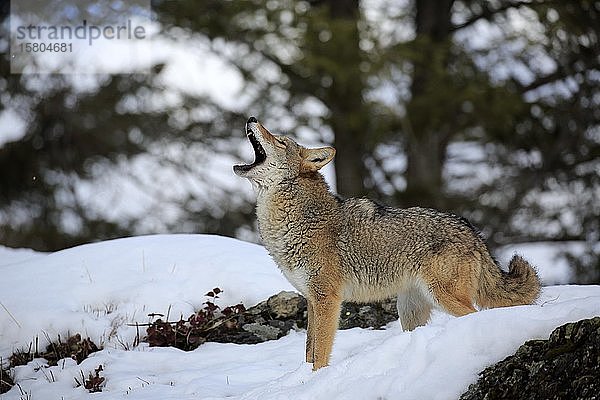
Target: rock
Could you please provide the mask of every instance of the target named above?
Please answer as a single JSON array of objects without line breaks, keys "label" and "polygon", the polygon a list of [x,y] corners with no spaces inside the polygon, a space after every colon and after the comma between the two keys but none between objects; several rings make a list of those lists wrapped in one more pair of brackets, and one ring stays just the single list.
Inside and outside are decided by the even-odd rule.
[{"label": "rock", "polygon": [[527,342],[519,348],[515,354],[481,372],[479,380],[468,389],[460,398],[461,400],[482,399],[488,400],[501,399],[528,399],[532,400],[545,399],[600,399],[600,316],[564,325],[554,330],[548,340],[533,340]]},{"label": "rock", "polygon": [[344,303],[342,309],[340,317],[340,329],[347,329],[355,327],[369,328],[370,327],[378,329],[383,327],[389,323],[398,320],[398,316],[396,308],[396,299],[391,299],[380,303],[368,304]]},{"label": "rock", "polygon": [[[246,310],[241,304],[224,307],[221,313],[214,313],[220,308],[212,304],[209,320],[204,310],[190,316],[187,320],[173,322],[158,320],[148,326],[145,340],[152,346],[174,346],[183,350],[192,350],[206,342],[246,344],[254,344],[270,340],[276,340],[286,335],[292,330],[306,330],[307,320],[307,300],[296,292],[281,292]],[[340,317],[340,329],[363,327],[380,328],[388,323],[397,319],[395,299],[379,304],[371,304],[361,305],[350,303],[343,304]]]},{"label": "rock", "polygon": [[281,292],[252,307],[233,318],[226,318],[229,323],[220,325],[206,336],[206,341],[226,343],[249,344],[259,343],[268,340],[276,340],[288,334],[290,330],[304,329],[306,325],[306,299],[294,292]]},{"label": "rock", "polygon": [[271,340],[275,340],[279,338],[281,334],[282,330],[269,325],[265,325],[258,323],[252,323],[248,324],[242,325],[242,329],[253,334],[258,337],[264,341]]},{"label": "rock", "polygon": [[267,300],[267,305],[270,309],[270,312],[275,315],[275,318],[289,318],[294,317],[302,311],[306,311],[306,300],[300,295],[294,292],[287,291],[283,291],[271,297]]},{"label": "rock", "polygon": [[[270,340],[276,340],[286,335],[292,330],[301,330],[306,328],[307,320],[307,304],[306,299],[297,293],[284,291],[279,293],[239,314],[229,317],[220,317],[223,323],[216,322],[216,327],[204,335],[203,341],[227,343],[248,344],[254,344]],[[347,329],[355,327],[369,327],[377,329],[398,318],[394,298],[392,300],[378,304],[365,304],[343,303],[340,319],[340,329]]]}]

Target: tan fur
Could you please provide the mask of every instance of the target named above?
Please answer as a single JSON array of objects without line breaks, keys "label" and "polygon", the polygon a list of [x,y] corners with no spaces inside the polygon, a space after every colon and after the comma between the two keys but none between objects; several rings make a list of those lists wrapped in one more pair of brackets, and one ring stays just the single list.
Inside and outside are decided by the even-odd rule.
[{"label": "tan fur", "polygon": [[275,136],[252,118],[247,125],[247,133],[257,139],[267,157],[261,164],[234,167],[235,173],[251,180],[257,192],[257,218],[262,240],[284,275],[308,300],[308,320],[306,350],[306,361],[313,363],[313,370],[328,365],[342,301],[371,302],[398,296],[399,320],[406,331],[428,323],[432,307],[438,307],[455,316],[461,316],[476,311],[474,303],[484,308],[533,303],[539,295],[540,283],[535,270],[518,255],[511,260],[508,273],[502,271],[491,256],[485,243],[468,221],[451,214],[423,208],[396,209],[380,205],[367,199],[341,199],[331,194],[318,170],[332,159],[335,153],[333,148],[308,149],[283,136]]}]

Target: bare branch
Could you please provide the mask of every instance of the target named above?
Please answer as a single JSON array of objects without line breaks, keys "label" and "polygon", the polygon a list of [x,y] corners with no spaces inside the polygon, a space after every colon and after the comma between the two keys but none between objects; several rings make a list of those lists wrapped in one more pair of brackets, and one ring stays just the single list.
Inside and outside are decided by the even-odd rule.
[{"label": "bare branch", "polygon": [[464,22],[460,24],[454,25],[450,28],[450,32],[454,32],[472,25],[478,21],[482,19],[488,19],[500,13],[502,13],[510,9],[523,7],[524,6],[536,6],[542,4],[549,4],[555,1],[547,0],[540,0],[536,1],[528,0],[517,1],[509,2],[497,8],[490,8],[488,2],[483,2],[483,11],[480,13],[471,17]]},{"label": "bare branch", "polygon": [[[541,76],[536,79],[528,84],[524,85],[520,84],[515,81],[518,87],[519,93],[525,93],[538,88],[547,84],[563,80],[567,78],[575,73],[574,66],[581,60],[577,59],[574,59],[566,65],[559,65],[556,70],[551,73]],[[596,62],[585,68],[591,70],[600,68],[600,63]]]}]

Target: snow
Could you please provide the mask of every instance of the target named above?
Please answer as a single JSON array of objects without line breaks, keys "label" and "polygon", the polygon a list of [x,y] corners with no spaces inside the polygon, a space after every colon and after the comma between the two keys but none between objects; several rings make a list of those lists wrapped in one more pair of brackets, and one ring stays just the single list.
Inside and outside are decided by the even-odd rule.
[{"label": "snow", "polygon": [[[207,235],[156,235],[120,239],[81,246],[49,254],[0,248],[0,356],[5,358],[16,349],[27,346],[37,336],[44,347],[46,334],[51,338],[79,332],[104,345],[104,350],[93,354],[79,365],[71,360],[62,360],[57,366],[48,367],[42,358],[13,370],[18,386],[0,396],[1,400],[28,398],[35,399],[175,399],[356,399],[394,398],[413,399],[455,399],[475,380],[479,371],[511,354],[527,339],[545,339],[555,327],[568,322],[600,315],[600,286],[546,286],[537,305],[485,310],[459,319],[437,311],[428,325],[411,332],[403,332],[397,322],[390,323],[384,330],[354,329],[338,331],[330,366],[313,373],[304,360],[305,331],[293,332],[280,340],[251,345],[206,343],[190,353],[171,348],[151,348],[145,343],[132,347],[136,331],[127,323],[147,321],[150,312],[170,313],[170,320],[190,314],[206,300],[205,293],[216,286],[224,290],[217,304],[224,306],[241,302],[250,306],[282,290],[292,290],[263,247],[234,239]],[[101,393],[90,394],[75,383],[100,365],[106,382]],[[540,245],[535,251],[540,271],[553,264],[552,253]],[[530,249],[519,248],[519,252],[528,258]]]},{"label": "snow", "polygon": [[46,253],[37,252],[33,250],[29,249],[25,249],[21,248],[17,249],[6,247],[0,245],[0,268],[6,265],[22,262],[27,260],[31,260],[35,258],[42,257]]},{"label": "snow", "polygon": [[89,336],[97,343],[114,344],[120,341],[132,343],[136,329],[127,328],[126,323],[146,322],[148,313],[170,313],[171,318],[190,315],[208,299],[203,295],[216,286],[223,290],[220,300],[224,305],[242,303],[252,305],[281,290],[292,290],[291,285],[281,275],[264,249],[260,246],[229,238],[206,235],[153,235],[115,240],[85,245],[36,258],[31,261],[1,267],[3,279],[0,283],[0,301],[12,316],[0,312],[0,354],[5,356],[17,346],[26,344],[43,330],[53,337],[61,333],[77,331]]}]

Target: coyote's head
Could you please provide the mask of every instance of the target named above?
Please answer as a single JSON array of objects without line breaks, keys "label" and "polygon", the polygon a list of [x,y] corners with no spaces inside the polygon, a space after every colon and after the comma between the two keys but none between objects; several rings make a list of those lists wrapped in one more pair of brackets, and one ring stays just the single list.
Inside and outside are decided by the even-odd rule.
[{"label": "coyote's head", "polygon": [[235,173],[239,176],[247,178],[261,187],[267,187],[283,180],[296,178],[302,174],[316,171],[331,161],[335,154],[335,149],[331,147],[326,147],[311,149],[301,146],[291,139],[284,136],[277,136],[272,134],[253,117],[250,117],[246,124],[246,134],[255,152],[255,161],[251,164],[233,166]]}]

